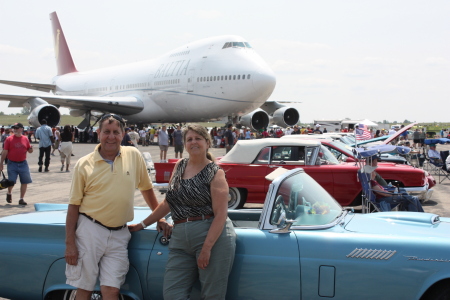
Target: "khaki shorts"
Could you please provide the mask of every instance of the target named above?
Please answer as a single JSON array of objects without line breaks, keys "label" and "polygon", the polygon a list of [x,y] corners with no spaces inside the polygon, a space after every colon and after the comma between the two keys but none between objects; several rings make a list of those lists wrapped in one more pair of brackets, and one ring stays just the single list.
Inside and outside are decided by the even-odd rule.
[{"label": "khaki shorts", "polygon": [[76,266],[66,264],[66,270],[67,284],[89,291],[93,291],[99,275],[100,286],[108,286],[118,288],[125,282],[125,278],[129,268],[128,252],[127,248],[131,235],[126,225],[122,230],[111,231],[92,221],[83,215],[79,215],[76,233],[76,242],[79,253],[78,262]]},{"label": "khaki shorts", "polygon": [[168,145],[159,145],[160,150],[163,151],[167,151],[169,147]]},{"label": "khaki shorts", "polygon": [[55,140],[55,142],[52,146],[54,150],[58,149],[60,142],[58,139],[56,142]]}]

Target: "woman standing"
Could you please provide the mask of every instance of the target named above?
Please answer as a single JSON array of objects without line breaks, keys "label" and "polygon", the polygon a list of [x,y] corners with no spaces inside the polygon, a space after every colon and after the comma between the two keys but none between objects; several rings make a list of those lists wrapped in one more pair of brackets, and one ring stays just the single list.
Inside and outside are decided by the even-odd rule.
[{"label": "woman standing", "polygon": [[69,169],[72,151],[73,151],[74,133],[72,130],[70,125],[65,125],[62,134],[60,134],[61,141],[60,148],[60,154],[62,166],[61,167],[61,173],[64,169],[64,162],[66,162],[66,172],[70,172]]},{"label": "woman standing", "polygon": [[167,262],[164,280],[164,299],[188,299],[194,282],[199,278],[201,283],[201,299],[225,299],[229,274],[233,265],[236,243],[236,237],[232,223],[227,216],[228,200],[228,187],[224,171],[214,163],[214,159],[207,150],[212,144],[210,136],[205,128],[196,124],[192,124],[183,129],[183,135],[185,148],[189,154],[189,158],[182,159],[176,163],[170,183],[166,198],[153,212],[153,213],[139,224],[130,225],[130,231],[137,231],[142,229],[164,217],[170,210],[174,222],[174,226],[169,246],[170,251]]}]

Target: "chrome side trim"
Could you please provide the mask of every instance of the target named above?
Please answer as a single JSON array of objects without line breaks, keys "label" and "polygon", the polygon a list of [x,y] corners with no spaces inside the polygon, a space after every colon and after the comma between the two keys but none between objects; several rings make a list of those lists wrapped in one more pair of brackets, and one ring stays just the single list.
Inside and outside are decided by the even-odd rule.
[{"label": "chrome side trim", "polygon": [[385,250],[369,249],[355,248],[355,249],[345,257],[350,258],[371,259],[387,260],[389,259],[396,254],[397,250]]}]

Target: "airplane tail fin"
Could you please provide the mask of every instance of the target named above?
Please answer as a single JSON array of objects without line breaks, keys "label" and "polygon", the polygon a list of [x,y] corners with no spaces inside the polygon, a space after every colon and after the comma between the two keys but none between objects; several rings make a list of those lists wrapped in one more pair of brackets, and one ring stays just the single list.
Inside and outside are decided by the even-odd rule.
[{"label": "airplane tail fin", "polygon": [[54,39],[54,45],[55,57],[57,65],[57,76],[61,75],[74,72],[78,72],[75,66],[68,46],[58,18],[56,12],[50,13],[50,19],[52,24],[52,28]]}]

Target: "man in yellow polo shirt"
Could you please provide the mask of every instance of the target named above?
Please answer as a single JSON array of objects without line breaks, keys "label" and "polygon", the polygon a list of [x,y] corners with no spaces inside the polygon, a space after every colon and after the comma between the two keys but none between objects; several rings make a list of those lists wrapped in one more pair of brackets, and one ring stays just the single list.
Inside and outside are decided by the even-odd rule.
[{"label": "man in yellow polo shirt", "polygon": [[[100,143],[93,152],[80,159],[75,166],[73,176],[66,222],[66,270],[67,284],[77,287],[77,300],[84,299],[90,299],[98,276],[100,281],[102,299],[118,299],[120,287],[124,282],[129,266],[127,246],[131,236],[126,224],[134,218],[133,206],[135,189],[139,188],[147,204],[154,210],[158,204],[142,155],[135,147],[121,147],[120,145],[125,133],[124,128],[125,122],[119,115],[107,114],[100,120],[98,132]],[[172,228],[162,219],[158,224],[158,230],[165,230],[166,236]]]}]

